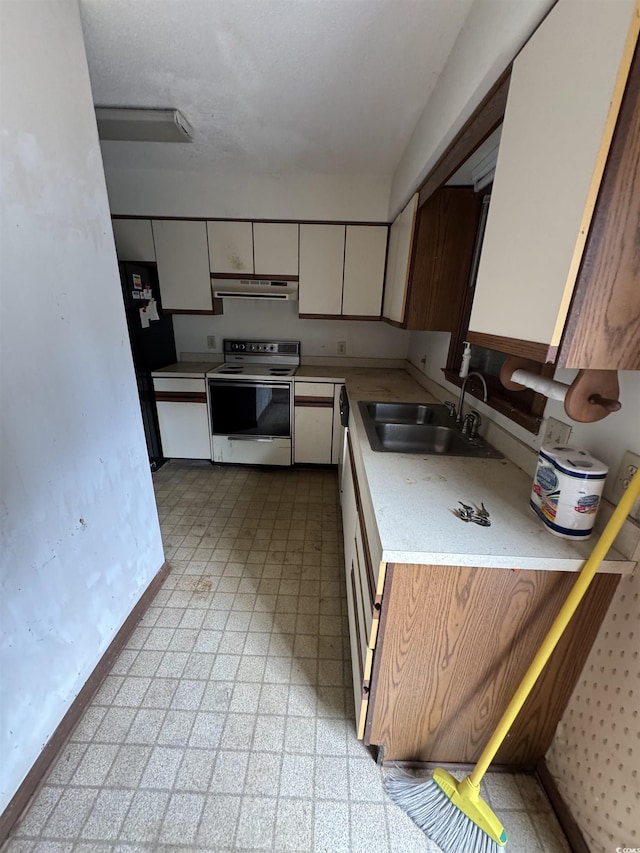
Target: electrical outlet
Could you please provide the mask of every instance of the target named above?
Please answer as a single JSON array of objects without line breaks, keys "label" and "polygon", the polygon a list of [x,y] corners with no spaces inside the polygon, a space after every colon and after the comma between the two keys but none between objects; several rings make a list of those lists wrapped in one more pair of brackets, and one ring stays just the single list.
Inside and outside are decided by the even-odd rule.
[{"label": "electrical outlet", "polygon": [[338,341],[337,344],[337,354],[340,355],[346,355],[347,351],[347,345],[346,341]]},{"label": "electrical outlet", "polygon": [[212,335],[208,336],[207,337],[207,345],[208,349],[213,350],[215,350],[216,346],[216,337]]},{"label": "electrical outlet", "polygon": [[542,444],[544,447],[567,446],[572,432],[572,427],[565,423],[552,417],[547,420],[547,425]]},{"label": "electrical outlet", "polygon": [[[611,497],[613,502],[617,504],[628,486],[632,478],[640,466],[640,455],[630,451],[627,451],[624,456],[611,489]],[[630,513],[631,517],[640,523],[640,497],[635,503]]]}]

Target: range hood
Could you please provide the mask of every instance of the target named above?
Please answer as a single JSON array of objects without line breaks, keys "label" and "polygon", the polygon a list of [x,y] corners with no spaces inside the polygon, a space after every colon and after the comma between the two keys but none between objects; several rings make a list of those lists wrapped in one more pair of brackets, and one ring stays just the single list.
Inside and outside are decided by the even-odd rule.
[{"label": "range hood", "polygon": [[277,301],[298,300],[298,281],[233,279],[233,280],[212,279],[212,286],[213,296],[217,298],[230,299],[252,299]]}]

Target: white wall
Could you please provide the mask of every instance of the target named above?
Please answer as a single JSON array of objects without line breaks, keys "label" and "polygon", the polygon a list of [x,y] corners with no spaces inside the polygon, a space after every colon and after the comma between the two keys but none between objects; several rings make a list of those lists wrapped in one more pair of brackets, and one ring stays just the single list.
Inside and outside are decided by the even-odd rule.
[{"label": "white wall", "polygon": [[95,665],[164,559],[126,327],[80,22],[77,0],[3,0],[1,56],[2,104],[2,281],[0,414],[2,503],[0,512],[2,701],[0,705],[0,812],[6,806]]},{"label": "white wall", "polygon": [[432,169],[453,139],[526,41],[555,0],[475,0],[470,12],[451,52],[444,69],[415,129],[393,178],[389,207],[389,219],[393,220],[420,183]]},{"label": "white wall", "polygon": [[410,334],[382,322],[298,319],[298,302],[276,303],[255,303],[225,300],[223,316],[196,316],[174,315],[174,327],[176,339],[176,347],[179,352],[207,352],[207,335],[216,335],[216,351],[221,353],[223,338],[244,337],[270,338],[286,340],[300,340],[302,356],[314,356],[337,357],[337,341],[347,342],[347,357],[403,359],[407,356]]},{"label": "white wall", "polygon": [[205,173],[194,171],[125,170],[107,169],[106,176],[111,212],[116,214],[170,216],[306,220],[387,221],[390,177],[380,176],[314,175],[272,175]]}]

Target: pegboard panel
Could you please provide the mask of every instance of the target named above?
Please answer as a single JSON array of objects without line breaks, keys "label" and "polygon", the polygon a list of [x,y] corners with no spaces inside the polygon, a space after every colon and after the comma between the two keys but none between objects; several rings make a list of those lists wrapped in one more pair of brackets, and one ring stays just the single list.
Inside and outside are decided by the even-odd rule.
[{"label": "pegboard panel", "polygon": [[614,850],[618,847],[633,847],[640,840],[640,572],[622,578],[546,758],[550,770],[564,799],[593,851]]}]

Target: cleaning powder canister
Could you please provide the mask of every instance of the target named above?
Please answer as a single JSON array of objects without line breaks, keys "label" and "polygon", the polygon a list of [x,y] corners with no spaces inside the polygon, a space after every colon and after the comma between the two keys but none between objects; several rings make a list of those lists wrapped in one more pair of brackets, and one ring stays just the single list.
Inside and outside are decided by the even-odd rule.
[{"label": "cleaning powder canister", "polygon": [[530,505],[551,533],[561,537],[586,539],[591,535],[608,471],[608,467],[585,451],[561,446],[540,448],[531,495]]}]

